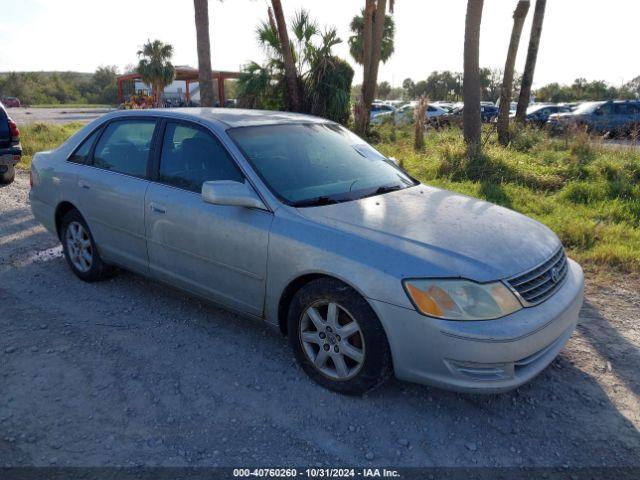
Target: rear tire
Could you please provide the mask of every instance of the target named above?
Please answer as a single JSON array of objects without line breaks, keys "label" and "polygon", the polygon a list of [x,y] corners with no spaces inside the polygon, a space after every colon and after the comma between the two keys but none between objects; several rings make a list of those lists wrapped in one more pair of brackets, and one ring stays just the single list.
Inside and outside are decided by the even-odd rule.
[{"label": "rear tire", "polygon": [[62,243],[64,256],[73,273],[82,280],[88,282],[93,282],[101,280],[108,277],[111,272],[111,268],[104,263],[100,256],[94,239],[86,222],[80,213],[75,209],[68,212],[62,219],[60,231],[60,238]]},{"label": "rear tire", "polygon": [[328,389],[347,395],[360,395],[381,385],[390,376],[392,369],[391,354],[383,327],[368,302],[354,290],[338,280],[325,278],[312,281],[300,289],[295,296],[289,309],[288,322],[289,341],[294,351],[296,359],[301,367],[315,382]]},{"label": "rear tire", "polygon": [[9,184],[13,182],[15,178],[15,166],[13,165],[9,165],[4,173],[0,174],[0,184]]}]

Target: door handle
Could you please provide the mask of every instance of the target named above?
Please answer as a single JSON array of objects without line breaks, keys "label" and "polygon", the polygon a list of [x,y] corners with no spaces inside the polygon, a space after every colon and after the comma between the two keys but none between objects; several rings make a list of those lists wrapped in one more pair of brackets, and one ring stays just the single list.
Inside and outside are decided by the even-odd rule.
[{"label": "door handle", "polygon": [[90,185],[82,180],[81,179],[78,183],[78,187],[79,186],[84,189],[90,189]]},{"label": "door handle", "polygon": [[154,212],[162,214],[166,214],[166,209],[163,207],[153,203],[151,203],[150,206],[150,210]]}]

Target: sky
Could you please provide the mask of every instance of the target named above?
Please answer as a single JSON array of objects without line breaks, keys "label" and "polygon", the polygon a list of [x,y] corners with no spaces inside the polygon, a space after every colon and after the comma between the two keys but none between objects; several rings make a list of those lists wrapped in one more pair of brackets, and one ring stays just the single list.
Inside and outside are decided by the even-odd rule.
[{"label": "sky", "polygon": [[[175,46],[174,65],[197,65],[193,4],[191,0],[0,0],[0,71],[75,71],[92,72],[100,65],[116,65],[121,69],[137,62],[136,52],[147,39],[159,39]],[[589,80],[604,80],[616,86],[640,75],[640,58],[637,47],[640,12],[640,0],[548,0],[534,86],[540,86],[551,82],[568,83],[581,76]],[[380,70],[378,79],[399,87],[405,78],[424,79],[434,70],[462,71],[464,28],[466,0],[396,0],[395,19],[396,25],[395,54]],[[210,0],[210,29],[213,69],[238,70],[250,60],[261,61],[264,56],[256,41],[255,28],[259,21],[266,18],[268,0]],[[483,67],[500,68],[504,65],[516,0],[485,0],[480,47],[480,62]],[[362,80],[361,70],[349,56],[347,42],[350,19],[364,6],[364,0],[282,0],[287,18],[300,8],[308,9],[321,26],[335,26],[344,42],[335,48],[336,54],[350,61],[356,70],[355,84]],[[533,1],[523,34],[515,70],[523,71],[533,11]]]}]

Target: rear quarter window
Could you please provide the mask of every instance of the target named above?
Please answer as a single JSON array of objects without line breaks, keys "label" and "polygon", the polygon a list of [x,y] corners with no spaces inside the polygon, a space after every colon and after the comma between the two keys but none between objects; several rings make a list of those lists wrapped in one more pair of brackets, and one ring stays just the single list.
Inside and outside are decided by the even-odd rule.
[{"label": "rear quarter window", "polygon": [[91,149],[101,129],[99,128],[88,136],[72,154],[68,159],[71,162],[81,164],[85,164],[88,162]]}]

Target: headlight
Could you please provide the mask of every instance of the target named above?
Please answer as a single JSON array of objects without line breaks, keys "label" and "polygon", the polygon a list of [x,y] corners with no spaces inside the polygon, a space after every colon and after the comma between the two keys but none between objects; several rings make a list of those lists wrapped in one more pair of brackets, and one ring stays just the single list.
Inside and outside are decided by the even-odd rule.
[{"label": "headlight", "polygon": [[425,315],[450,320],[486,320],[499,318],[519,310],[523,307],[513,293],[501,282],[482,284],[466,280],[450,279],[417,279],[403,281],[406,292],[419,312]]}]

